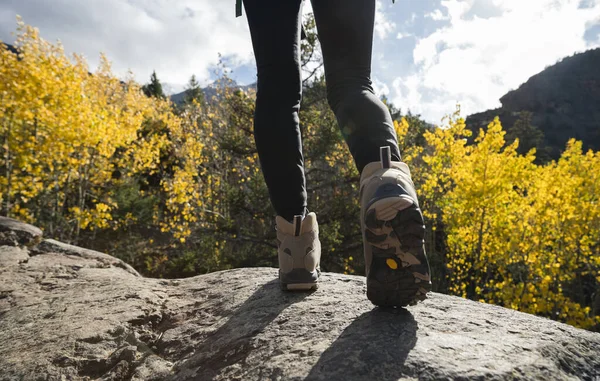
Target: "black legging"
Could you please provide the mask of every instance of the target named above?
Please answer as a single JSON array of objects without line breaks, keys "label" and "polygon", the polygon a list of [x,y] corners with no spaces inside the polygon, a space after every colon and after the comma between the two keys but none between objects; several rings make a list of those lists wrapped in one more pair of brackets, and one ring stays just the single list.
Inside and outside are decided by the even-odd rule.
[{"label": "black legging", "polygon": [[[300,63],[300,36],[302,0],[243,0],[249,24],[258,72],[257,95],[254,123],[254,134],[261,167],[269,192],[271,201],[277,214],[291,221],[294,215],[305,215],[307,203],[306,183],[298,114],[302,95],[302,85]],[[388,109],[374,94],[370,78],[375,6],[375,0],[311,0],[323,55],[328,102],[336,116],[339,125],[359,172],[370,162],[379,161],[379,146],[391,146],[392,160],[399,161],[400,155],[392,120]]]}]

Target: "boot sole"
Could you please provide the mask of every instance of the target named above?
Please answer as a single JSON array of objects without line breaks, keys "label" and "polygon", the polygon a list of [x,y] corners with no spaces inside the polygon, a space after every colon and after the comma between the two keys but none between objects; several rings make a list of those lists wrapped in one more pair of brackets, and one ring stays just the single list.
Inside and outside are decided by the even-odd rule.
[{"label": "boot sole", "polygon": [[280,272],[280,284],[282,290],[291,291],[303,291],[316,290],[318,287],[318,281],[320,274],[319,270],[310,271],[305,269],[299,269],[297,268],[287,273],[281,274]]},{"label": "boot sole", "polygon": [[365,214],[365,239],[372,247],[372,260],[367,278],[367,297],[373,304],[383,307],[403,307],[415,304],[426,299],[426,295],[432,288],[428,263],[424,248],[425,225],[421,211],[410,198],[402,197],[387,197],[379,200],[370,205]]},{"label": "boot sole", "polygon": [[306,284],[308,283],[290,284],[285,284],[281,283],[281,289],[285,291],[308,291],[317,290],[318,288],[318,283]]}]

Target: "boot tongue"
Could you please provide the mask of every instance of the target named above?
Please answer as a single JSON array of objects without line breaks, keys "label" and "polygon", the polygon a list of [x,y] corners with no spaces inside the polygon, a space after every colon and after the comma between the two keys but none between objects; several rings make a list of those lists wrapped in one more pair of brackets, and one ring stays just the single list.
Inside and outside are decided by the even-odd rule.
[{"label": "boot tongue", "polygon": [[391,155],[391,150],[389,146],[381,146],[380,149],[380,161],[370,163],[365,166],[361,174],[360,183],[362,184],[363,179],[370,177],[375,171],[382,169],[390,168],[392,166]]},{"label": "boot tongue", "polygon": [[380,147],[380,157],[382,168],[390,168],[391,166],[391,150],[389,146],[384,146]]},{"label": "boot tongue", "polygon": [[293,220],[294,232],[294,236],[298,236],[301,234],[302,222],[302,215],[295,215]]},{"label": "boot tongue", "polygon": [[280,216],[276,216],[276,221],[277,229],[285,234],[290,235],[298,236],[304,233],[311,231],[316,222],[316,216],[314,212],[311,212],[303,218],[299,215],[294,217],[291,223],[286,220]]},{"label": "boot tongue", "polygon": [[398,169],[405,173],[406,175],[410,176],[410,171],[407,165],[403,162],[391,161],[391,151],[389,146],[385,146],[380,148],[380,161],[374,162],[369,163],[364,167],[360,177],[360,184],[362,185],[364,179],[366,179],[373,175],[377,171],[382,169],[386,169],[393,168]]}]

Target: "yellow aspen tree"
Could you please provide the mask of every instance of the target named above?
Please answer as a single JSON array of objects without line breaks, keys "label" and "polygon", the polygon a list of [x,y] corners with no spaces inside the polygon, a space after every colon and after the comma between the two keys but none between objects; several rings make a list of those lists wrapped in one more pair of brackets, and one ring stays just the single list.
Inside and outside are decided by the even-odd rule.
[{"label": "yellow aspen tree", "polygon": [[[202,159],[202,145],[194,137],[198,126],[187,123],[173,113],[168,101],[146,97],[131,79],[122,82],[111,73],[109,61],[102,57],[97,71],[91,74],[84,59],[76,55],[70,59],[65,55],[61,46],[43,40],[36,29],[18,21],[17,55],[0,47],[1,71],[3,79],[0,85],[0,120],[2,144],[2,174],[0,181],[3,212],[7,215],[39,223],[50,236],[76,240],[81,230],[116,228],[124,221],[113,221],[113,213],[118,207],[112,197],[116,186],[139,173],[152,173],[158,170],[162,154],[170,148],[182,161],[172,178],[164,180],[167,205],[166,220],[177,239],[188,233],[189,216],[199,217],[188,209],[198,207],[193,190],[198,181],[195,174]],[[145,125],[160,125],[166,129],[160,134],[144,134]],[[113,176],[118,170],[120,177]]]}]

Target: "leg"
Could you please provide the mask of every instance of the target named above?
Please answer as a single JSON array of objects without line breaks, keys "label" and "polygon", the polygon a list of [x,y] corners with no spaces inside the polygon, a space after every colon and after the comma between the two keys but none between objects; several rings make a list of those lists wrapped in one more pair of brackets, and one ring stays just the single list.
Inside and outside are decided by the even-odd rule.
[{"label": "leg", "polygon": [[307,197],[298,113],[301,99],[300,42],[301,0],[243,0],[249,24],[258,72],[257,95],[254,124],[254,134],[261,167],[269,192],[271,201],[277,214],[289,221],[296,215],[305,215]]},{"label": "leg", "polygon": [[397,138],[389,111],[385,105],[375,96],[372,88],[370,76],[375,7],[375,0],[312,0],[312,4],[323,54],[329,104],[337,118],[339,126],[360,173],[368,163],[379,161],[379,150],[381,146],[390,146],[393,161],[400,161],[400,154],[397,143]]},{"label": "leg", "polygon": [[370,79],[372,44],[375,7],[375,0],[312,0],[319,36],[323,51],[329,103],[337,117],[339,125],[361,174],[360,187],[361,221],[365,259],[365,272],[367,280],[367,297],[377,306],[405,306],[423,300],[431,289],[430,272],[424,249],[424,222],[408,167],[405,163],[400,163],[400,155],[392,119],[386,106],[374,95]]}]

